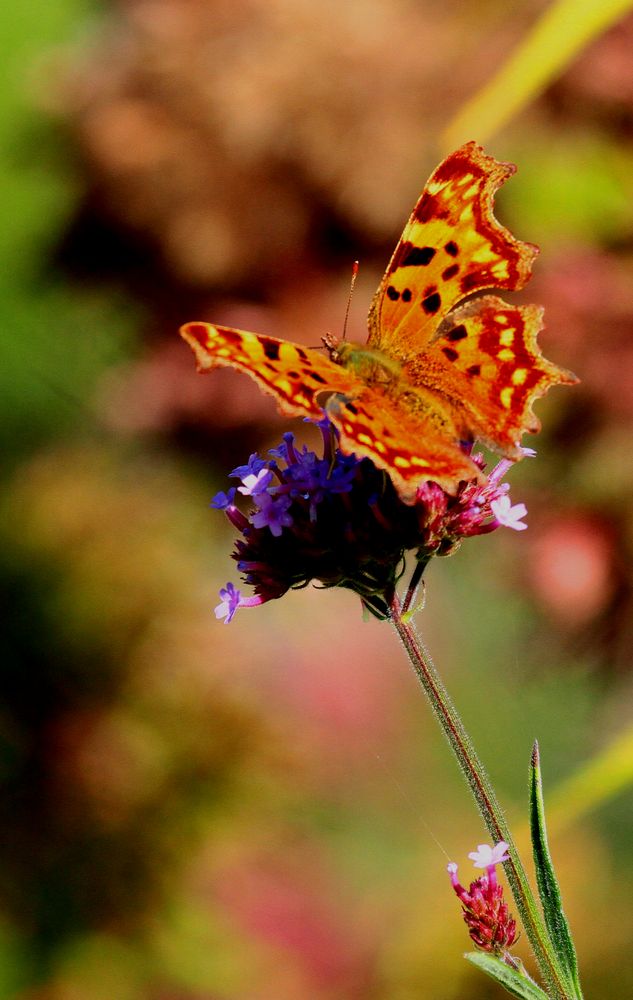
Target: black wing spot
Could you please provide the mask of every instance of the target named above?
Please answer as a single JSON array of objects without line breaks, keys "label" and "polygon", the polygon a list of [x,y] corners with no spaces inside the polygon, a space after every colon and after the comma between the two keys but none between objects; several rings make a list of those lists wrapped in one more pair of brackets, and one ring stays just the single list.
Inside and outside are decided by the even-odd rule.
[{"label": "black wing spot", "polygon": [[444,270],[442,274],[442,279],[446,281],[451,279],[458,273],[460,268],[458,264],[455,263]]},{"label": "black wing spot", "polygon": [[307,373],[308,377],[317,382],[323,384],[327,384],[327,380],[322,376],[318,373],[313,371],[308,371]]},{"label": "black wing spot", "polygon": [[449,241],[444,248],[445,252],[450,256],[455,257],[458,255],[459,249],[457,244],[453,241]]},{"label": "black wing spot", "polygon": [[269,340],[262,337],[260,340],[266,357],[271,361],[279,361],[280,343],[273,340]]},{"label": "black wing spot", "polygon": [[405,288],[401,294],[402,302],[410,302],[412,298],[412,293],[409,288]]},{"label": "black wing spot", "polygon": [[448,360],[452,362],[456,361],[458,357],[458,352],[454,348],[448,347],[443,347],[442,351]]},{"label": "black wing spot", "polygon": [[396,290],[394,286],[390,285],[387,289],[386,293],[388,298],[392,301],[397,301],[400,297],[400,293]]},{"label": "black wing spot", "polygon": [[467,331],[466,327],[462,324],[453,328],[447,335],[447,339],[454,342],[461,340],[467,337]]},{"label": "black wing spot", "polygon": [[427,314],[433,315],[438,312],[441,306],[441,296],[436,292],[427,296],[422,302],[422,307]]},{"label": "black wing spot", "polygon": [[473,376],[477,376],[481,374],[481,367],[478,363],[470,366],[467,370],[467,374]]},{"label": "black wing spot", "polygon": [[429,247],[420,247],[412,246],[411,248],[399,263],[400,267],[417,266],[427,266],[436,254],[435,248]]},{"label": "black wing spot", "polygon": [[358,413],[358,409],[353,403],[349,402],[345,403],[345,408],[349,411],[355,415],[359,414]]},{"label": "black wing spot", "polygon": [[306,352],[302,347],[298,346],[295,345],[295,349],[297,354],[301,360],[306,361],[307,361],[307,357],[308,357]]}]

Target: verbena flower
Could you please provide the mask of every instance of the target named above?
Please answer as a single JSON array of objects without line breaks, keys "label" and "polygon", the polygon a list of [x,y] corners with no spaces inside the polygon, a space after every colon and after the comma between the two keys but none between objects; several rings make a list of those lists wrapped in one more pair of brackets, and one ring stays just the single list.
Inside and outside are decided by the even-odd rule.
[{"label": "verbena flower", "polygon": [[502,525],[519,531],[526,530],[528,526],[521,520],[527,515],[527,507],[522,503],[513,506],[508,495],[506,494],[491,502],[491,510],[498,522]]},{"label": "verbena flower", "polygon": [[[388,616],[396,585],[405,570],[405,554],[410,551],[421,569],[435,555],[447,555],[455,551],[463,538],[489,533],[501,525],[523,531],[524,504],[511,505],[507,484],[500,481],[512,464],[504,459],[493,469],[483,485],[475,480],[461,482],[454,497],[432,481],[421,482],[414,505],[403,503],[386,473],[377,469],[369,459],[344,454],[338,449],[336,431],[326,418],[318,423],[323,439],[323,453],[320,457],[305,446],[298,448],[292,433],[284,433],[282,445],[269,451],[267,459],[254,454],[230,474],[241,484],[215,496],[211,506],[223,510],[240,533],[233,555],[243,579],[254,591],[254,597],[245,597],[230,583],[224,588],[215,614],[230,623],[238,608],[260,604],[314,581],[325,587],[342,586],[358,593],[365,607],[380,619]],[[251,507],[245,514],[235,504],[236,492],[249,499]],[[482,472],[486,468],[482,454],[471,456]]]},{"label": "verbena flower", "polygon": [[495,846],[479,845],[477,851],[468,853],[476,868],[486,868],[485,873],[470,884],[467,890],[459,882],[457,877],[458,865],[451,862],[447,867],[453,888],[461,902],[464,920],[468,927],[470,936],[477,948],[501,956],[515,941],[517,936],[516,923],[510,914],[503,897],[503,888],[496,880],[496,865],[508,859],[507,850],[508,846],[503,840]]},{"label": "verbena flower", "polygon": [[487,844],[480,844],[475,852],[469,852],[468,856],[473,862],[474,868],[480,868],[493,869],[493,876],[495,866],[509,859],[508,851],[508,844],[503,841],[500,841],[493,847]]}]

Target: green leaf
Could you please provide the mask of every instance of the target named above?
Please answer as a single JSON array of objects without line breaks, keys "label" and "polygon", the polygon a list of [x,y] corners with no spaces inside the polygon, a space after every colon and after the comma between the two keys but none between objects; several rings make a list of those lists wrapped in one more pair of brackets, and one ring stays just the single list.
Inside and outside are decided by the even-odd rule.
[{"label": "green leaf", "polygon": [[481,952],[471,952],[464,955],[467,960],[493,978],[511,994],[524,1000],[548,1000],[547,994],[525,974],[510,966],[500,959],[492,955]]},{"label": "green leaf", "polygon": [[580,987],[576,954],[569,926],[563,910],[559,886],[554,870],[548,845],[545,819],[538,743],[535,741],[531,762],[530,791],[530,817],[532,844],[538,889],[551,944],[563,968],[567,974],[575,997],[582,1000],[582,992]]}]

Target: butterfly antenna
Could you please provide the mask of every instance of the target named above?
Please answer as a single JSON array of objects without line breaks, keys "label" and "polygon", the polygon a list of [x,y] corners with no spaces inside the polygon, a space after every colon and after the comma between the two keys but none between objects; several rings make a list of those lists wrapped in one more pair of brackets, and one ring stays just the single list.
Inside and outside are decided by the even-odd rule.
[{"label": "butterfly antenna", "polygon": [[346,340],[346,333],[352,298],[356,280],[359,269],[359,261],[355,261],[353,264],[351,281],[343,327],[342,340]]},{"label": "butterfly antenna", "polygon": [[329,332],[322,337],[322,345],[311,348],[317,350],[325,348],[329,353],[332,359],[335,355],[337,346],[346,339],[346,333],[352,298],[357,275],[359,270],[359,262],[355,260],[352,270],[352,276],[344,320],[342,336],[340,340],[334,335]]}]

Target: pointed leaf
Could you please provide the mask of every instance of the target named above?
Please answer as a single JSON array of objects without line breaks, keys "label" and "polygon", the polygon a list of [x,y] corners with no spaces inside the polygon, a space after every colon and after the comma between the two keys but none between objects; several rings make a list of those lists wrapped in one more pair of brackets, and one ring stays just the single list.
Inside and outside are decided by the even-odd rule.
[{"label": "pointed leaf", "polygon": [[511,994],[524,1000],[548,1000],[547,994],[532,980],[497,957],[483,952],[471,952],[464,955],[466,959],[493,978]]},{"label": "pointed leaf", "polygon": [[530,782],[530,817],[532,844],[538,889],[543,908],[544,916],[552,946],[563,968],[567,973],[575,997],[582,1000],[582,992],[580,986],[576,954],[569,926],[563,910],[559,886],[553,866],[547,840],[538,742],[535,742],[532,754]]}]

